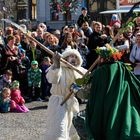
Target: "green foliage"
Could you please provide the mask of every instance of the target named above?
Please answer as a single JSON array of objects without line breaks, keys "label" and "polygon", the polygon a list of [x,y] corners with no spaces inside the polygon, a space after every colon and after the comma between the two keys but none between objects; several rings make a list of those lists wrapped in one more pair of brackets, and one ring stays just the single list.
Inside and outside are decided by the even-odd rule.
[{"label": "green foliage", "polygon": [[133,71],[133,68],[130,63],[125,63],[126,67],[129,71]]},{"label": "green foliage", "polygon": [[91,75],[90,74],[86,76],[83,76],[83,78],[76,79],[75,83],[79,86],[83,86],[87,84],[89,82]]}]

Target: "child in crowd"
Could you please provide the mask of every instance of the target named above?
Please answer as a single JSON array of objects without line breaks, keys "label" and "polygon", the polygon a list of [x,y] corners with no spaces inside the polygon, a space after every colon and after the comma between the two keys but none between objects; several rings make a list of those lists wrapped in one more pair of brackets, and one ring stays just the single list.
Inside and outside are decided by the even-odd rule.
[{"label": "child in crowd", "polygon": [[42,72],[42,79],[41,83],[42,93],[42,99],[44,100],[48,100],[51,94],[50,93],[51,84],[50,84],[46,78],[46,73],[48,69],[51,65],[51,59],[48,57],[44,57],[43,61],[42,62],[41,68]]},{"label": "child in crowd", "polygon": [[26,101],[26,97],[28,96],[28,85],[27,74],[28,70],[30,67],[30,61],[28,57],[26,55],[26,51],[24,50],[22,50],[21,61],[21,65],[19,65],[18,70],[18,75],[19,73],[17,81],[18,80],[20,84],[20,89],[23,96]]},{"label": "child in crowd", "polygon": [[35,60],[34,59],[31,63],[31,67],[28,71],[28,83],[29,95],[30,101],[34,100],[41,101],[40,95],[41,89],[41,77],[42,71],[38,66],[38,62]]},{"label": "child in crowd", "polygon": [[11,102],[10,96],[11,92],[10,88],[5,88],[7,87],[3,88],[2,92],[0,94],[0,112],[1,112],[5,113],[10,111],[10,102],[11,104],[10,100]]},{"label": "child in crowd", "polygon": [[10,87],[12,80],[12,71],[10,70],[6,70],[6,72],[2,75],[0,77],[0,91],[5,87]]},{"label": "child in crowd", "polygon": [[19,86],[20,86],[18,81],[14,80],[12,83],[11,90],[11,112],[21,112],[25,113],[29,111],[29,109],[23,104],[25,104],[25,100],[24,99],[21,95],[21,90],[20,92]]}]

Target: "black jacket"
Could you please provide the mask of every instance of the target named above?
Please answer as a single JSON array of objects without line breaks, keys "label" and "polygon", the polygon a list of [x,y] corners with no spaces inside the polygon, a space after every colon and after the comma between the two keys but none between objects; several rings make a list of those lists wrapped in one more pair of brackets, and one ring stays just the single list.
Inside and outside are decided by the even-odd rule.
[{"label": "black jacket", "polygon": [[83,16],[83,14],[81,14],[78,19],[77,23],[79,27],[81,27],[83,23],[83,22],[87,21],[89,23],[91,19],[89,15]]}]

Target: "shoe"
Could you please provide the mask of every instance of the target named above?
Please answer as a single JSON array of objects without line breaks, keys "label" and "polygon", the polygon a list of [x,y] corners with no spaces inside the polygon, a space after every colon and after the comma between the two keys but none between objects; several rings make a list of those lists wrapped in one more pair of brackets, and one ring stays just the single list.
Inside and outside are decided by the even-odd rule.
[{"label": "shoe", "polygon": [[49,101],[49,98],[51,97],[47,96],[45,97],[45,101]]},{"label": "shoe", "polygon": [[37,98],[36,101],[42,101],[42,99],[41,98]]}]

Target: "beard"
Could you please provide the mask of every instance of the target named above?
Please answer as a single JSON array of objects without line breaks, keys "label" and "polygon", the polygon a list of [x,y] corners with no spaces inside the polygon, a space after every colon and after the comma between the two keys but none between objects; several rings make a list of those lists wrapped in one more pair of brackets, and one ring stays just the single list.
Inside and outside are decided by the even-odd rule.
[{"label": "beard", "polygon": [[78,66],[78,60],[75,58],[67,57],[67,61],[74,66]]}]

